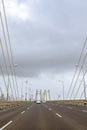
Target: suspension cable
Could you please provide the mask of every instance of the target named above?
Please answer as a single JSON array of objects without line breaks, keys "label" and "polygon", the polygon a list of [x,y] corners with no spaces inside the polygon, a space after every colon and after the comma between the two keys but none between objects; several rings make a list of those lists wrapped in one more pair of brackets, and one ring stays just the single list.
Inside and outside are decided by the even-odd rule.
[{"label": "suspension cable", "polygon": [[10,38],[8,26],[7,21],[5,9],[4,2],[4,0],[2,0],[2,2],[4,14],[6,26],[8,37],[8,42],[9,40],[8,44],[9,43],[10,52],[11,54],[12,64],[11,68],[13,65],[13,70],[16,84],[17,88],[18,97],[19,97],[18,84],[17,83],[16,74],[14,66],[14,63],[12,51]]},{"label": "suspension cable", "polygon": [[2,43],[0,38],[0,44],[1,48],[4,61],[6,70],[8,77],[8,79],[10,87],[12,94],[13,96],[13,91],[11,85],[11,83],[8,70],[6,61],[6,57],[5,57],[3,48]]},{"label": "suspension cable", "polygon": [[83,62],[82,64],[79,72],[76,80],[73,88],[71,93],[70,98],[71,99],[75,88],[78,80],[79,78],[79,76],[83,67],[85,61],[87,56],[87,53],[84,57]]},{"label": "suspension cable", "polygon": [[[70,85],[67,95],[67,99],[68,98],[72,87],[73,83],[75,79],[75,78],[78,68],[76,67],[73,77],[73,78]],[[87,38],[86,38],[81,52],[77,65],[78,64],[79,66],[83,53],[87,43]]]},{"label": "suspension cable", "polygon": [[[10,67],[11,65],[9,53],[8,46],[7,44],[5,32],[3,23],[2,18],[1,12],[0,11],[0,16],[2,28],[4,37],[6,48],[8,60]],[[15,85],[13,77],[13,72],[11,68],[12,75],[13,87],[14,85],[15,97],[16,95]]]},{"label": "suspension cable", "polygon": [[84,73],[83,77],[81,81],[77,90],[75,94],[74,99],[78,96],[77,95],[82,83],[87,72],[87,69]]}]

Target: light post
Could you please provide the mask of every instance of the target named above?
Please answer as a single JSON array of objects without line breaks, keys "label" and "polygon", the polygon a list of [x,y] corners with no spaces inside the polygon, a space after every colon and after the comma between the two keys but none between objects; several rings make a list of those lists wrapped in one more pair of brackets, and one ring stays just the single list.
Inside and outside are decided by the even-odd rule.
[{"label": "light post", "polygon": [[[31,92],[32,94],[30,86],[32,84],[28,84],[28,80],[25,81],[25,82],[29,88],[28,90],[29,92],[29,99],[30,101],[32,97],[31,96]],[[28,96],[27,91],[27,86],[26,89],[26,98]]]},{"label": "light post", "polygon": [[[86,101],[86,88],[85,77],[84,78],[85,72],[83,70],[82,65],[81,68],[83,74],[83,78],[84,90],[84,98]],[[79,65],[77,64],[74,66],[79,67]]]},{"label": "light post", "polygon": [[64,99],[64,82],[61,80],[59,80],[57,81],[61,83],[63,88],[62,87],[63,97],[63,101]]},{"label": "light post", "polygon": [[[27,86],[26,86],[25,95],[25,101],[27,101]],[[28,81],[25,81],[25,82],[27,85]]]},{"label": "light post", "polygon": [[23,93],[23,83],[22,81],[22,85],[21,94],[21,100],[23,100],[23,96],[24,98]]}]

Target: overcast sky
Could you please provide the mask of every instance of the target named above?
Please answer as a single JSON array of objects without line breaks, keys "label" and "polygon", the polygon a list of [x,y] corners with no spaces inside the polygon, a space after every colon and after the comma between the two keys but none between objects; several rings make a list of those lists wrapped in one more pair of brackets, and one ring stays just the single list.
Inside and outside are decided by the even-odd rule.
[{"label": "overcast sky", "polygon": [[[16,73],[18,78],[18,82],[25,81],[26,81],[27,78],[29,82],[30,83],[34,93],[36,89],[50,89],[52,98],[57,98],[57,94],[62,96],[62,89],[61,84],[57,82],[59,79],[64,81],[65,85],[65,89],[66,93],[72,79],[74,71],[75,65],[76,64],[78,59],[85,39],[87,35],[87,0],[79,1],[81,0],[4,0],[5,2],[6,12],[11,41],[11,43],[14,59],[14,63],[19,65],[16,69]],[[20,82],[19,85],[21,84]]]}]

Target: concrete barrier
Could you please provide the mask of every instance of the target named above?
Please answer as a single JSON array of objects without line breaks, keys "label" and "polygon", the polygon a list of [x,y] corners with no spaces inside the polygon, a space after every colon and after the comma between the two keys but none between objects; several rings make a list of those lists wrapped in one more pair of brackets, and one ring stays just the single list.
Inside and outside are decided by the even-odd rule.
[{"label": "concrete barrier", "polygon": [[31,102],[27,101],[0,101],[0,110],[4,110],[12,108],[19,107],[23,105],[25,105]]},{"label": "concrete barrier", "polygon": [[46,102],[54,102],[67,104],[80,105],[87,105],[87,100],[51,100]]}]

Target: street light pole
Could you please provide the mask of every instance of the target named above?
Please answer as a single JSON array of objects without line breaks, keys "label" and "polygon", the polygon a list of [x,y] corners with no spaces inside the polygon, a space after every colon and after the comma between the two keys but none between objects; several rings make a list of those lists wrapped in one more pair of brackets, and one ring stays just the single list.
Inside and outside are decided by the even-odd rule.
[{"label": "street light pole", "polygon": [[[26,85],[25,92],[25,101],[27,101],[27,87]],[[24,82],[27,84],[27,81]]]},{"label": "street light pole", "polygon": [[21,100],[23,100],[23,83],[22,81],[22,85],[21,94]]},{"label": "street light pole", "polygon": [[63,96],[63,101],[64,99],[64,82],[61,80],[57,80],[60,82],[61,82],[63,89],[62,88]]},{"label": "street light pole", "polygon": [[28,83],[28,80],[27,80],[24,82],[28,85],[26,86],[29,87],[28,92],[30,92],[26,95],[28,96],[29,95],[30,100],[29,98],[30,101],[31,99],[31,95],[32,93],[30,85],[32,85]]}]

